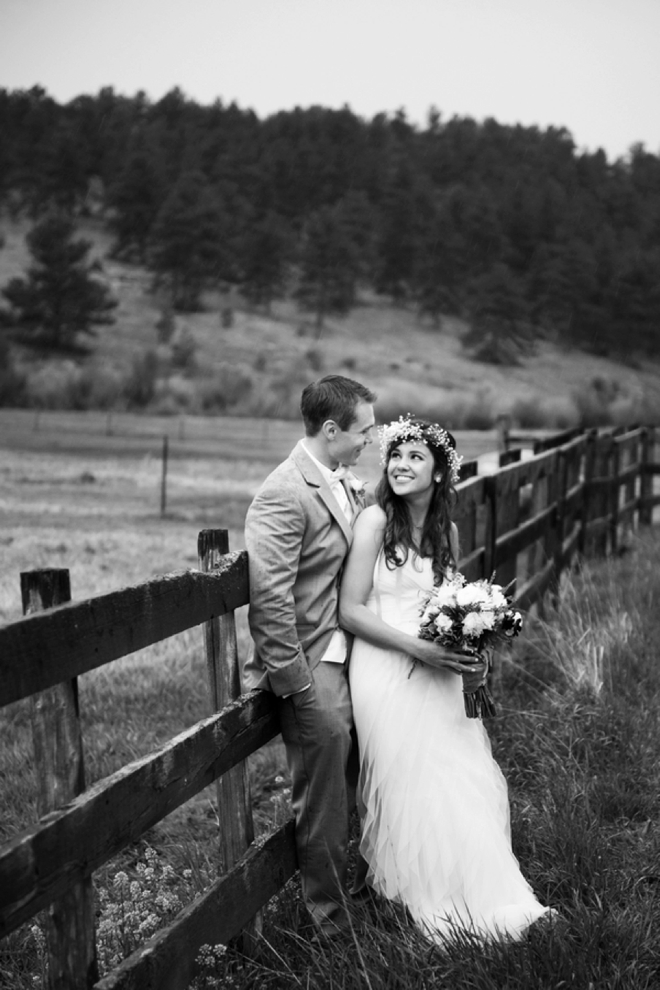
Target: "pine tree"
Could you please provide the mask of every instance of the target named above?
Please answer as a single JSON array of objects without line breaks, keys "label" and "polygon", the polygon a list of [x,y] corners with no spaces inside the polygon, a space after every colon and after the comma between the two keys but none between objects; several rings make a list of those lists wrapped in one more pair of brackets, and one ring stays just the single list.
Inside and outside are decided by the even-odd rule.
[{"label": "pine tree", "polygon": [[219,280],[228,268],[228,248],[222,237],[227,224],[221,202],[201,172],[192,171],[183,174],[173,188],[160,210],[152,228],[149,266],[155,273],[155,288],[165,287],[176,310],[183,312],[193,312],[199,308],[201,292],[207,282]]},{"label": "pine tree", "polygon": [[441,313],[456,312],[459,308],[459,280],[462,240],[452,221],[449,211],[440,209],[429,218],[428,227],[423,236],[415,270],[414,286],[420,313],[431,317],[435,325],[439,326]]},{"label": "pine tree", "polygon": [[13,278],[1,292],[11,307],[6,316],[7,320],[19,327],[22,339],[58,350],[80,350],[79,335],[94,335],[93,326],[114,323],[110,314],[117,304],[111,297],[107,288],[96,276],[102,269],[100,262],[86,260],[92,244],[82,239],[74,240],[75,228],[73,220],[66,214],[52,213],[36,224],[26,238],[34,263],[28,270],[26,278]]},{"label": "pine tree", "polygon": [[263,219],[252,224],[242,240],[241,246],[242,288],[246,298],[255,305],[264,305],[269,311],[272,300],[284,292],[291,253],[291,235],[285,223],[277,214],[269,213]]},{"label": "pine tree", "polygon": [[509,268],[500,262],[489,271],[472,282],[472,301],[470,306],[471,328],[465,344],[474,347],[474,357],[495,364],[516,364],[522,354],[530,350],[532,345],[532,334],[529,322],[527,305],[521,286]]},{"label": "pine tree", "polygon": [[163,182],[153,157],[148,151],[138,146],[131,152],[117,181],[110,191],[109,199],[114,211],[109,223],[118,238],[115,247],[116,254],[129,260],[134,257],[143,264],[146,260],[147,246],[151,230],[163,200]]},{"label": "pine tree", "polygon": [[407,164],[397,170],[380,206],[380,219],[377,243],[377,254],[375,278],[375,286],[378,292],[388,295],[398,304],[408,297],[413,280],[420,247],[420,230],[428,214],[431,203],[427,190],[419,188],[418,177]]},{"label": "pine tree", "polygon": [[316,328],[322,327],[325,316],[332,314],[343,315],[349,312],[355,301],[357,275],[359,267],[353,242],[342,221],[340,212],[330,207],[324,207],[312,214],[304,237],[300,279],[295,295],[301,308],[316,313]]}]

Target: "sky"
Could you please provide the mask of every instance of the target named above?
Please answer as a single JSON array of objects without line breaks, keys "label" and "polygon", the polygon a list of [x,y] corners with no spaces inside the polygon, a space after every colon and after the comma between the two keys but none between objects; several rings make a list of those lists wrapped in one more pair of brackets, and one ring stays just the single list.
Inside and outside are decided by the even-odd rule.
[{"label": "sky", "polygon": [[348,107],[363,118],[404,109],[410,122],[424,128],[430,107],[436,107],[445,121],[456,115],[481,121],[491,116],[503,124],[567,128],[579,150],[603,149],[610,160],[626,155],[632,145],[641,142],[653,154],[660,154],[660,0],[0,0],[0,88],[15,90],[40,85],[60,104],[111,85],[117,93],[132,96],[141,90],[154,102],[177,85],[188,98],[206,106],[218,100],[254,110],[260,118],[299,106]]}]

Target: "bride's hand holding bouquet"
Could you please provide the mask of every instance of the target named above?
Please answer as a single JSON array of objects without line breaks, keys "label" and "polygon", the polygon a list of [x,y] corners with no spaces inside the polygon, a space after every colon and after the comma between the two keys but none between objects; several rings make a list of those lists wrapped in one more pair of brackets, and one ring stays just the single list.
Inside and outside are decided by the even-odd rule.
[{"label": "bride's hand holding bouquet", "polygon": [[421,611],[420,639],[442,646],[448,650],[464,654],[463,660],[469,667],[473,663],[473,672],[464,675],[464,695],[466,715],[470,717],[489,717],[495,714],[494,702],[485,682],[488,670],[492,665],[492,648],[499,643],[509,643],[522,629],[522,616],[512,606],[512,600],[501,586],[485,580],[467,582],[463,575],[457,573],[432,590],[424,599]]},{"label": "bride's hand holding bouquet", "polygon": [[471,653],[467,653],[444,645],[438,640],[433,640],[429,637],[419,637],[415,648],[408,651],[413,661],[410,674],[418,662],[442,669],[448,669],[469,679],[475,688],[486,676],[488,669],[486,660]]}]

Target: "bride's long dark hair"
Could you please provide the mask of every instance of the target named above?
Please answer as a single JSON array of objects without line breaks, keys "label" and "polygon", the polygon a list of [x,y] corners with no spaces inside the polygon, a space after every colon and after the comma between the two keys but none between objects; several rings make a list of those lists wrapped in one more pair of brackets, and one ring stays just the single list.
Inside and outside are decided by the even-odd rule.
[{"label": "bride's long dark hair", "polygon": [[[376,501],[386,514],[386,520],[383,547],[386,563],[390,569],[404,565],[410,552],[421,557],[431,557],[435,583],[441,583],[448,569],[456,566],[450,537],[451,529],[450,509],[456,498],[446,451],[433,443],[433,437],[426,434],[426,429],[433,425],[427,421],[419,419],[410,419],[411,423],[419,426],[433,456],[434,462],[434,473],[440,473],[440,481],[435,483],[419,543],[415,543],[410,512],[404,498],[394,493],[387,478],[387,467],[392,451],[402,443],[405,439],[394,439],[386,450],[386,463],[376,489]],[[452,448],[456,446],[454,437],[445,431]]]}]

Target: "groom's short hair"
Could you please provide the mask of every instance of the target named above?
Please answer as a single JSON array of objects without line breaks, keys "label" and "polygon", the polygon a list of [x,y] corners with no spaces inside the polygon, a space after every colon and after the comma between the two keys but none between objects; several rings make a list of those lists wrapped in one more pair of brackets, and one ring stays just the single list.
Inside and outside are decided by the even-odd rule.
[{"label": "groom's short hair", "polygon": [[302,392],[300,408],[307,436],[314,436],[318,434],[324,422],[332,419],[342,431],[348,430],[355,418],[355,410],[360,400],[372,405],[376,400],[376,394],[357,381],[338,375],[328,375],[306,386]]}]

